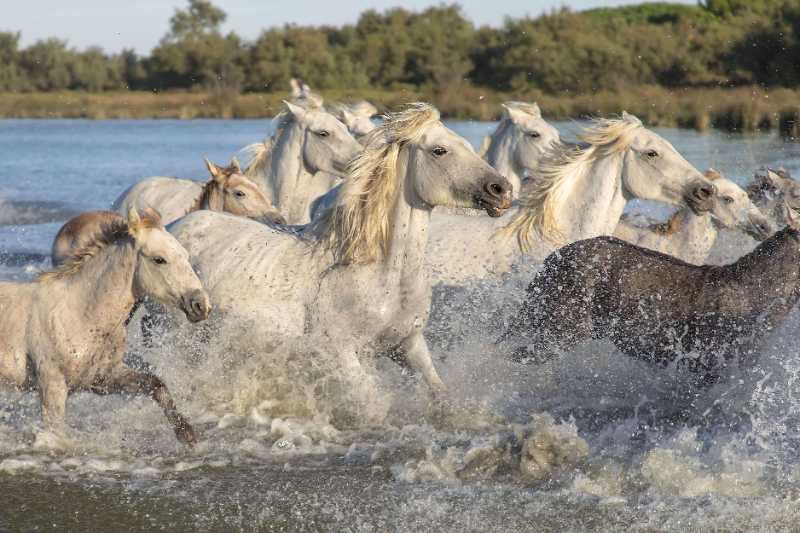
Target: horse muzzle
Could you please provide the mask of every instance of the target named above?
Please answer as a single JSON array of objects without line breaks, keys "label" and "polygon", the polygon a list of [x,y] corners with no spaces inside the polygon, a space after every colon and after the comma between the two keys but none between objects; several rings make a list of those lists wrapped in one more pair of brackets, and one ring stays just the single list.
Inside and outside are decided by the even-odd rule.
[{"label": "horse muzzle", "polygon": [[690,187],[684,197],[684,201],[689,208],[697,215],[709,212],[714,208],[714,200],[716,193],[716,187],[712,184],[704,180]]},{"label": "horse muzzle", "polygon": [[513,191],[511,186],[507,180],[501,176],[497,178],[490,179],[485,182],[480,193],[475,195],[474,201],[477,208],[485,210],[490,217],[498,217],[505,213],[512,205],[513,197]]},{"label": "horse muzzle", "polygon": [[199,289],[190,292],[181,297],[180,303],[180,307],[189,321],[195,323],[207,319],[211,310],[211,306],[209,298],[205,291]]}]

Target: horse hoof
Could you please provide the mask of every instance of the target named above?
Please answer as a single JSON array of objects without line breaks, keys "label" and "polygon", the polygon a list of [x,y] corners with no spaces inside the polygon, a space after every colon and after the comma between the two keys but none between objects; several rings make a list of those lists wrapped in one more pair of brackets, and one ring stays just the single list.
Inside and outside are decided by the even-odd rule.
[{"label": "horse hoof", "polygon": [[194,447],[197,443],[197,437],[194,430],[190,424],[184,424],[179,427],[175,427],[175,433],[177,438],[180,442],[189,446]]}]

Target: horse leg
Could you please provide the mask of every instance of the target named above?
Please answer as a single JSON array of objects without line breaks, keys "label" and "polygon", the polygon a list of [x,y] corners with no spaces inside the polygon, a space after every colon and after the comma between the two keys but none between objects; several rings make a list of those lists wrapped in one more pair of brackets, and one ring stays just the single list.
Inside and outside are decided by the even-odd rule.
[{"label": "horse leg", "polygon": [[403,340],[394,353],[394,359],[399,363],[405,362],[414,371],[420,373],[434,396],[441,393],[445,392],[446,388],[438,374],[433,364],[427,343],[421,331],[417,331],[410,336]]},{"label": "horse leg", "polygon": [[42,417],[45,428],[60,434],[64,434],[65,424],[65,413],[68,390],[64,376],[58,371],[47,366],[43,365],[37,369],[37,381],[42,408]]},{"label": "horse leg", "polygon": [[[555,358],[559,353],[570,350],[580,342],[594,336],[589,302],[591,299],[590,288],[574,275],[562,277],[554,282],[548,279],[536,280],[528,290],[528,297],[519,312],[499,342],[502,346],[510,348],[512,360],[523,363],[543,364]],[[514,336],[527,343],[522,346],[509,346]]]},{"label": "horse leg", "polygon": [[98,394],[104,395],[116,393],[142,395],[148,395],[162,408],[167,419],[172,426],[179,441],[192,447],[198,442],[194,430],[188,421],[177,409],[172,397],[163,381],[149,372],[137,372],[123,365],[119,367],[108,376],[99,379],[92,387],[92,391]]}]

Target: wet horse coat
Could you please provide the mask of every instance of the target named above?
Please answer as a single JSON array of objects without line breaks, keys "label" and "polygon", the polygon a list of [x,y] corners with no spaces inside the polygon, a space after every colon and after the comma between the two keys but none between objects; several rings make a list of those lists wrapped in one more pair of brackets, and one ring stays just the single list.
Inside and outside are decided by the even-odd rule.
[{"label": "wet horse coat", "polygon": [[528,288],[526,301],[501,339],[501,343],[514,350],[514,358],[525,361],[544,361],[588,338],[608,338],[626,355],[664,366],[677,362],[700,375],[705,382],[717,382],[726,366],[733,362],[747,366],[754,363],[762,336],[781,324],[800,296],[800,223],[777,233],[735,263],[724,266],[694,266],[660,253],[637,247],[612,237],[600,237],[577,242],[563,248],[548,257],[543,268]]}]

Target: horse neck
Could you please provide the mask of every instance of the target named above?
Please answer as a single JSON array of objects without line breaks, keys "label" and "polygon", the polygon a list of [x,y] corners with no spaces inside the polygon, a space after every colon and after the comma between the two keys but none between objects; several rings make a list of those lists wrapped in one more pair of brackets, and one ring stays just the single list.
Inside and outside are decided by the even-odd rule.
[{"label": "horse neck", "polygon": [[486,156],[486,161],[502,175],[509,179],[514,179],[520,182],[523,179],[524,169],[519,168],[514,161],[513,157],[515,145],[514,141],[513,128],[509,125],[496,132],[492,137]]},{"label": "horse neck", "polygon": [[136,300],[133,287],[133,280],[137,257],[136,250],[129,241],[110,245],[98,252],[97,256],[91,259],[69,278],[69,287],[75,291],[69,297],[81,310],[82,316],[98,329],[117,326],[126,320]]},{"label": "horse neck", "polygon": [[283,130],[276,142],[270,157],[269,170],[265,178],[269,190],[272,196],[273,205],[285,215],[290,222],[306,218],[307,214],[309,185],[313,176],[305,167],[302,153],[303,127],[293,122]]},{"label": "horse neck", "polygon": [[688,262],[695,264],[704,264],[707,257],[717,237],[718,233],[709,214],[696,215],[688,208],[683,208],[674,216],[678,218],[679,230],[668,237],[676,247],[684,249],[680,256]]},{"label": "horse neck", "polygon": [[622,215],[626,202],[622,187],[621,175],[623,162],[622,154],[600,154],[576,169],[577,174],[567,178],[569,182],[564,201],[557,213],[558,225],[568,242],[604,235],[612,235]]},{"label": "horse neck", "polygon": [[425,251],[428,239],[428,231],[432,208],[426,204],[417,196],[412,182],[413,176],[408,175],[408,155],[404,152],[398,160],[398,171],[399,189],[390,217],[390,238],[386,257],[384,261],[384,268],[405,285],[414,285],[427,286],[427,272],[424,267]]}]

